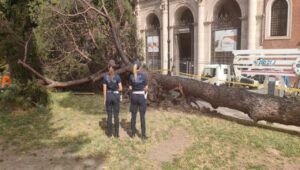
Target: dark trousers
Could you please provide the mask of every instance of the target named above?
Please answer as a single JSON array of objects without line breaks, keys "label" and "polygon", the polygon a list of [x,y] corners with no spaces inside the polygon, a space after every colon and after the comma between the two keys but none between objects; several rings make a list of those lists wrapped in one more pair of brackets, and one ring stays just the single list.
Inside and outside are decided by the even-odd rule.
[{"label": "dark trousers", "polygon": [[147,103],[144,95],[140,94],[132,94],[131,99],[130,111],[131,113],[131,129],[132,135],[135,135],[136,131],[136,117],[139,109],[140,115],[141,126],[142,136],[146,136],[146,125],[145,118]]},{"label": "dark trousers", "polygon": [[114,116],[115,134],[117,136],[119,136],[119,118],[120,100],[120,95],[118,94],[111,93],[107,93],[106,100],[106,109],[108,117],[107,120],[107,133],[110,137],[112,134],[112,113]]}]

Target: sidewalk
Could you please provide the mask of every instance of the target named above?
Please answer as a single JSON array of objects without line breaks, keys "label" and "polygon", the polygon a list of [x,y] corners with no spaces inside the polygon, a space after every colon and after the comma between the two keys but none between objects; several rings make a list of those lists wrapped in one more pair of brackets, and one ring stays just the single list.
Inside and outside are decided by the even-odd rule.
[{"label": "sidewalk", "polygon": [[[210,104],[207,102],[200,100],[198,100],[197,103],[201,108],[207,108],[211,111],[215,111],[221,115],[225,116],[226,117],[232,118],[249,122],[250,123],[254,123],[252,119],[246,114],[240,111],[228,108],[222,107],[220,107],[216,109],[212,108],[211,104]],[[258,121],[257,123],[260,125],[266,126],[292,132],[300,133],[300,127],[296,126],[279,124],[280,123],[271,123],[264,121]],[[193,106],[195,105],[193,104],[192,104]]]}]

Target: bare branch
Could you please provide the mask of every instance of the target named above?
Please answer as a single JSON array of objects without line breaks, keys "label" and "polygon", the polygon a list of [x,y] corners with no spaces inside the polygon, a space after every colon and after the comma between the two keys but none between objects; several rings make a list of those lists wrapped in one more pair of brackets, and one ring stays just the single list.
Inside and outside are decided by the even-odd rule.
[{"label": "bare branch", "polygon": [[[89,27],[89,24],[87,19],[85,15],[85,14],[80,15],[83,17],[88,30],[88,34],[92,40],[93,43],[96,48],[99,49],[99,47],[96,42],[91,30]],[[78,5],[76,0],[75,2],[75,6],[77,13],[78,11]]]},{"label": "bare branch", "polygon": [[[99,48],[99,46],[97,44],[92,32],[90,28],[88,28],[88,33],[90,37],[91,38],[94,45],[98,50]],[[83,15],[85,21],[88,26],[88,22],[85,16]]]},{"label": "bare branch", "polygon": [[64,24],[65,26],[68,30],[73,41],[73,43],[75,47],[75,51],[79,53],[82,57],[89,61],[91,61],[91,60],[84,52],[80,50],[78,45],[77,45],[75,37],[72,31],[69,27],[68,25]]},{"label": "bare branch", "polygon": [[99,9],[96,8],[91,4],[87,1],[86,0],[82,0],[88,7],[89,8],[95,11],[100,15],[104,17],[106,17],[108,16],[104,13],[102,11],[104,4],[103,0],[102,3],[102,7]]},{"label": "bare branch", "polygon": [[[99,80],[103,78],[103,76],[107,73],[103,73],[104,70],[100,70],[100,71],[89,76],[81,79],[64,82],[60,82],[52,80],[42,75],[33,68],[24,62],[20,60],[17,62],[23,66],[23,67],[31,72],[36,76],[45,82],[49,88],[61,88],[73,86],[82,84],[90,82],[94,82]],[[131,66],[126,66],[116,70],[117,75],[128,71],[131,70]]]},{"label": "bare branch", "polygon": [[24,51],[24,55],[23,62],[26,62],[27,58],[28,49],[28,45],[31,40],[32,34],[34,32],[31,32],[29,37],[25,44],[25,45],[24,49],[25,47]]},{"label": "bare branch", "polygon": [[74,17],[79,16],[86,13],[93,8],[88,7],[88,8],[81,12],[79,12],[75,14],[66,14],[62,12],[60,12],[60,11],[55,9],[52,7],[50,7],[52,11],[53,11],[61,15],[68,17]]},{"label": "bare branch", "polygon": [[[102,7],[99,9],[98,9],[91,4],[91,3],[86,0],[82,0],[83,3],[87,5],[87,9],[82,12],[79,12],[75,14],[65,14],[61,12],[54,9],[53,10],[59,14],[65,16],[72,17],[85,14],[86,13],[90,10],[94,10],[96,12],[100,15],[107,19],[108,22],[110,27],[111,34],[113,38],[114,41],[113,41],[119,54],[124,62],[127,64],[131,64],[130,60],[128,58],[123,50],[122,44],[120,38],[119,40],[119,36],[117,34],[116,26],[113,21],[108,12],[105,6],[105,4],[103,0],[102,1]],[[76,51],[80,52],[78,47]],[[83,54],[81,53],[80,53],[81,55]],[[87,56],[82,56],[85,57]]]},{"label": "bare branch", "polygon": [[53,83],[53,81],[45,77],[34,69],[27,64],[21,60],[18,60],[18,64],[20,64],[25,68],[31,72],[46,83],[49,84]]},{"label": "bare branch", "polygon": [[124,18],[124,14],[125,12],[122,2],[119,1],[121,0],[117,0],[117,4],[119,11],[120,15],[119,22],[120,27],[122,27],[125,21]]},{"label": "bare branch", "polygon": [[[118,35],[117,34],[116,27],[109,14],[105,6],[105,5],[102,6],[102,7],[110,26],[112,35],[114,40],[114,42],[119,53],[123,61],[127,64],[131,64],[131,63],[128,58],[124,52],[122,47],[121,42]],[[101,1],[104,3],[103,0]]]}]

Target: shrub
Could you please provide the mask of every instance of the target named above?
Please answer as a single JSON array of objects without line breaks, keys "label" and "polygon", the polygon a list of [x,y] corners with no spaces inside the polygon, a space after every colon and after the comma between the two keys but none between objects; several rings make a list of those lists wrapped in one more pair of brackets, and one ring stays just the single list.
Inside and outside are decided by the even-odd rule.
[{"label": "shrub", "polygon": [[26,109],[34,107],[45,107],[49,104],[50,100],[48,92],[46,88],[40,85],[35,81],[29,81],[29,82],[25,84],[17,83],[14,84],[0,93],[0,104],[7,109],[10,109],[10,107],[14,107]]}]

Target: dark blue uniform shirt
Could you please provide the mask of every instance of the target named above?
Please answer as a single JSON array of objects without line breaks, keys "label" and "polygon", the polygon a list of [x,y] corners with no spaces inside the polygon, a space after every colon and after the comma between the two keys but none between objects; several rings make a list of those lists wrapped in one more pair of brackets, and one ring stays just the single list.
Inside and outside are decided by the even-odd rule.
[{"label": "dark blue uniform shirt", "polygon": [[148,83],[148,82],[145,75],[143,73],[139,73],[137,74],[137,78],[135,81],[133,73],[132,75],[131,73],[129,83],[132,87],[132,90],[135,91],[143,91],[145,87]]},{"label": "dark blue uniform shirt", "polygon": [[121,79],[119,75],[117,73],[114,77],[113,80],[110,80],[110,76],[107,74],[105,74],[104,79],[104,80],[103,84],[107,85],[107,90],[110,91],[118,91],[118,85],[121,81]]}]

